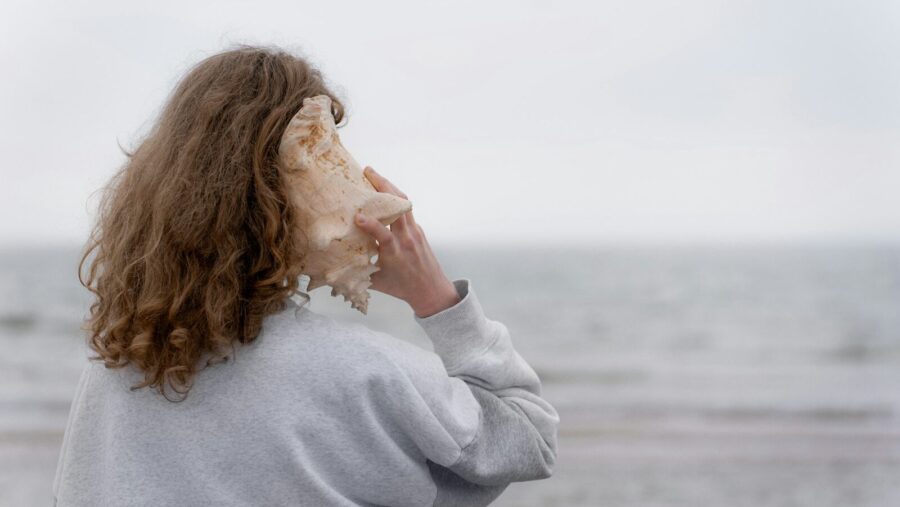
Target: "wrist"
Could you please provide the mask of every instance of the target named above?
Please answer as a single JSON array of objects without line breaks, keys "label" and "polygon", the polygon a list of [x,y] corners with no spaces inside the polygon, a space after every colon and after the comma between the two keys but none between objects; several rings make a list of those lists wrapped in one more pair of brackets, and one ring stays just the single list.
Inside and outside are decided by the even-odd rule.
[{"label": "wrist", "polygon": [[426,318],[438,313],[459,303],[461,299],[454,284],[447,279],[438,289],[431,291],[428,296],[409,303],[414,312],[415,316],[419,318]]}]

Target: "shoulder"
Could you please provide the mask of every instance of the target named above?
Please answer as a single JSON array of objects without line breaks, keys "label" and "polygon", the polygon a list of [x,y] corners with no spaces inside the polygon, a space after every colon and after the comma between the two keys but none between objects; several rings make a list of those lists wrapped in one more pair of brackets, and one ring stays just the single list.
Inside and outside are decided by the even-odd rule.
[{"label": "shoulder", "polygon": [[[415,376],[438,367],[443,373],[443,367],[439,357],[429,350],[391,334],[373,329],[361,323],[343,321],[313,311],[303,306],[293,305],[266,323],[266,332],[278,345],[273,348],[280,354],[286,354],[296,360],[317,368],[326,366],[331,370],[339,369],[345,377],[370,377],[374,375],[379,377],[400,375]],[[310,362],[320,363],[313,366]]]},{"label": "shoulder", "polygon": [[388,333],[370,328],[362,324],[354,323],[343,324],[346,330],[344,338],[348,346],[360,351],[377,367],[380,374],[399,375],[409,378],[413,380],[424,375],[430,375],[436,372],[444,374],[443,364],[438,356],[433,352],[411,342]]}]

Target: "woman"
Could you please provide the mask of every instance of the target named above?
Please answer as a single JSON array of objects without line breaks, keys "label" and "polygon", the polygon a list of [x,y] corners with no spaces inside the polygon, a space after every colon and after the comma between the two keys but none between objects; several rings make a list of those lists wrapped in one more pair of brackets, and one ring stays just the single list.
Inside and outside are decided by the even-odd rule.
[{"label": "woman", "polygon": [[[550,477],[556,457],[557,411],[541,397],[540,379],[513,348],[506,326],[486,318],[469,279],[448,280],[410,211],[388,228],[361,215],[357,225],[377,240],[379,252],[372,288],[405,300],[435,347],[433,353],[389,335],[320,315],[289,297],[297,293],[302,255],[291,234],[294,219],[275,152],[285,127],[306,97],[325,94],[332,98],[335,122],[343,120],[343,106],[326,86],[320,73],[300,58],[275,48],[241,46],[207,58],[192,69],[171,94],[156,124],[106,189],[99,218],[81,266],[94,254],[82,283],[96,295],[89,319],[89,345],[94,352],[81,377],[70,412],[53,488],[57,505],[240,505],[385,506],[487,505],[511,482]],[[368,167],[365,173],[377,190],[406,197],[387,180]],[[170,391],[183,395],[173,402]]]}]

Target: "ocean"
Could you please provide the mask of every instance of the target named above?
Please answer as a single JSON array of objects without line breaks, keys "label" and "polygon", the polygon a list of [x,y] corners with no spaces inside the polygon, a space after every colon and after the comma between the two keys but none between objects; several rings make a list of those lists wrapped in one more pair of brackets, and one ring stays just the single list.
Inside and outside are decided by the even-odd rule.
[{"label": "ocean", "polygon": [[[561,419],[557,468],[549,480],[512,484],[494,506],[820,506],[900,506],[900,247],[879,245],[770,245],[726,246],[582,246],[465,248],[433,245],[449,278],[469,278],[489,318],[505,323],[520,354],[535,367],[544,384],[544,396],[558,409]],[[8,248],[0,253],[0,506],[49,505],[59,447],[75,383],[88,353],[80,326],[91,299],[76,277],[79,248]],[[365,317],[324,287],[311,292],[311,310],[367,325],[430,349],[429,344],[405,303],[374,291]]]}]

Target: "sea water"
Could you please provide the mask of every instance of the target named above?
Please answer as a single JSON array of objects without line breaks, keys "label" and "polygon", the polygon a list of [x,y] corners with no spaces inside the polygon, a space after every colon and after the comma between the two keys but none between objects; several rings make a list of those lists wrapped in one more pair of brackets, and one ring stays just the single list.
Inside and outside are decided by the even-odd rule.
[{"label": "sea water", "polygon": [[[788,506],[900,506],[900,247],[871,245],[615,246],[560,246],[541,248],[434,246],[449,278],[469,278],[488,317],[505,323],[520,354],[535,368],[543,382],[543,395],[558,409],[561,418],[558,463],[552,479],[511,485],[495,506]],[[0,253],[0,505],[46,505],[71,396],[88,352],[80,326],[92,299],[77,279],[78,248],[9,248]],[[405,303],[374,291],[365,317],[324,287],[311,292],[310,310],[357,322],[431,348]]]}]

